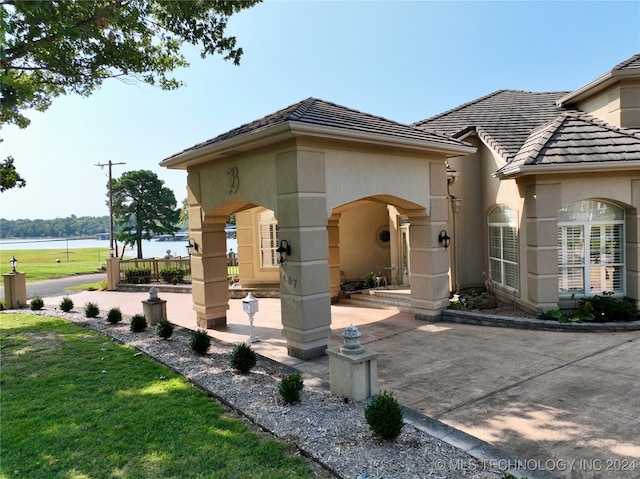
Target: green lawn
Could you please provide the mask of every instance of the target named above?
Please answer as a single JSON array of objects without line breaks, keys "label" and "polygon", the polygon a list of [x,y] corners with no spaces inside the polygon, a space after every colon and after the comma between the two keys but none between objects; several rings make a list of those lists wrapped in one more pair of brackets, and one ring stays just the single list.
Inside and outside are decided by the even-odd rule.
[{"label": "green lawn", "polygon": [[287,446],[271,438],[262,439],[251,431],[239,420],[226,415],[223,407],[175,373],[150,359],[95,332],[60,319],[23,314],[0,314],[1,388],[0,448],[2,452],[0,478],[67,478],[72,479],[123,478],[217,478],[312,478],[313,474],[298,456],[293,456]]},{"label": "green lawn", "polygon": [[70,250],[68,261],[66,248],[58,249],[22,250],[0,250],[0,274],[11,272],[10,260],[14,255],[18,261],[17,271],[26,273],[27,282],[38,281],[83,273],[91,273],[101,271],[109,254],[109,248],[82,248]]}]

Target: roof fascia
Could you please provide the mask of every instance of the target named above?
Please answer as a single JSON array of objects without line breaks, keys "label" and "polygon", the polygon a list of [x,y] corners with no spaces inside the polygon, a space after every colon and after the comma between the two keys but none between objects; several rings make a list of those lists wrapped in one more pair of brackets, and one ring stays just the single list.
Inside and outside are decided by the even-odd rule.
[{"label": "roof fascia", "polygon": [[585,85],[557,100],[556,105],[560,108],[566,107],[569,104],[573,104],[601,91],[621,80],[627,77],[636,77],[640,76],[640,72],[635,69],[628,70],[618,70],[609,72],[605,74]]},{"label": "roof fascia", "polygon": [[547,165],[524,165],[513,168],[503,172],[495,172],[493,176],[500,179],[507,179],[533,175],[540,175],[566,173],[598,173],[614,171],[623,171],[640,170],[640,160],[634,160],[632,161],[623,161],[595,163],[576,165],[576,163]]},{"label": "roof fascia", "polygon": [[294,136],[315,137],[326,139],[338,140],[387,146],[398,148],[426,151],[434,151],[440,153],[444,153],[447,157],[464,155],[474,153],[477,149],[470,145],[453,145],[445,144],[435,141],[413,139],[393,136],[389,135],[358,131],[294,121],[290,121],[291,131]]},{"label": "roof fascia", "polygon": [[296,137],[310,137],[363,143],[422,151],[433,151],[444,154],[448,157],[471,154],[476,151],[476,147],[463,145],[448,145],[434,141],[410,139],[381,134],[377,134],[343,129],[294,121],[288,121],[283,123],[214,143],[197,148],[190,149],[161,161],[160,166],[172,169],[185,169],[190,166],[217,158],[224,157]]}]

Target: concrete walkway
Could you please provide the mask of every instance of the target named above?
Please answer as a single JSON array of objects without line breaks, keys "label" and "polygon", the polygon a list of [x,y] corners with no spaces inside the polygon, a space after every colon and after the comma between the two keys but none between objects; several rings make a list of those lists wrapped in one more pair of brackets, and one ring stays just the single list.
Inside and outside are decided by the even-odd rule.
[{"label": "concrete walkway", "polygon": [[[411,314],[349,306],[334,305],[332,309],[332,332],[328,346],[342,344],[341,334],[349,324],[356,325],[362,334],[361,341],[367,348],[379,353],[378,366],[379,388],[391,391],[403,405],[485,441],[527,461],[528,469],[547,469],[560,478],[637,479],[640,474],[640,332],[585,333],[536,331],[447,323],[428,323],[415,320]],[[305,381],[325,386],[328,381],[328,356],[305,362],[286,355],[286,340],[281,335],[279,299],[261,298],[254,324],[255,336],[261,340],[252,346],[258,353],[298,369],[306,375]],[[148,293],[81,292],[70,295],[79,311],[86,302],[95,302],[103,311],[117,305],[128,316],[142,312],[141,301],[148,298]],[[211,336],[228,343],[248,342],[249,324],[240,300],[231,300],[227,328],[208,331]],[[160,293],[161,299],[167,300],[167,319],[185,328],[194,329],[196,322],[190,294]],[[57,306],[63,296],[44,297],[46,306]],[[528,474],[529,478],[542,476]]]}]

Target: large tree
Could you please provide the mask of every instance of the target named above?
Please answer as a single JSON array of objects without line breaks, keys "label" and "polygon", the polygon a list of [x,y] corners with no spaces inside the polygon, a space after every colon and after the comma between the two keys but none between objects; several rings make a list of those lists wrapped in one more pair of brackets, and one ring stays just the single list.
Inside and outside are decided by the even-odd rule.
[{"label": "large tree", "polygon": [[0,124],[15,124],[23,129],[31,122],[24,114],[25,110],[45,111],[56,96],[73,92],[87,97],[108,78],[117,78],[133,82],[145,82],[168,90],[177,88],[183,84],[169,75],[175,68],[189,66],[180,49],[184,42],[199,46],[201,57],[218,54],[237,65],[241,59],[242,48],[237,47],[235,37],[226,35],[225,30],[230,17],[241,10],[253,6],[262,0],[66,0],[56,1],[0,0],[2,7],[0,31],[3,41],[0,53],[0,91],[2,98],[0,114]]},{"label": "large tree", "polygon": [[137,258],[143,259],[142,244],[143,239],[151,239],[154,234],[173,234],[179,231],[179,218],[180,212],[173,191],[164,186],[164,182],[153,172],[148,170],[138,170],[124,173],[119,179],[112,179],[113,211],[114,224],[118,227],[116,238],[125,244],[137,246]]}]

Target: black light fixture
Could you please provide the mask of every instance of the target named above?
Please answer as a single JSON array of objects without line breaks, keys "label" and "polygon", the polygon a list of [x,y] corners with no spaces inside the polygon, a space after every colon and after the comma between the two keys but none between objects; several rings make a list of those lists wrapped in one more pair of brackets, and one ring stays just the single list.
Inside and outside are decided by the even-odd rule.
[{"label": "black light fixture", "polygon": [[12,272],[15,273],[16,273],[16,267],[18,263],[18,260],[14,257],[16,256],[12,256],[12,257],[9,262],[12,268]]},{"label": "black light fixture", "polygon": [[291,248],[287,241],[288,240],[282,240],[280,241],[280,245],[276,250],[276,251],[279,255],[279,263],[281,264],[285,262],[286,257],[291,255]]},{"label": "black light fixture", "polygon": [[448,235],[446,230],[442,230],[439,234],[438,239],[439,243],[446,249],[449,247],[451,238]]},{"label": "black light fixture", "polygon": [[188,243],[186,246],[187,251],[189,256],[191,256],[194,250],[197,252],[199,251],[199,246],[192,237],[188,239]]}]

